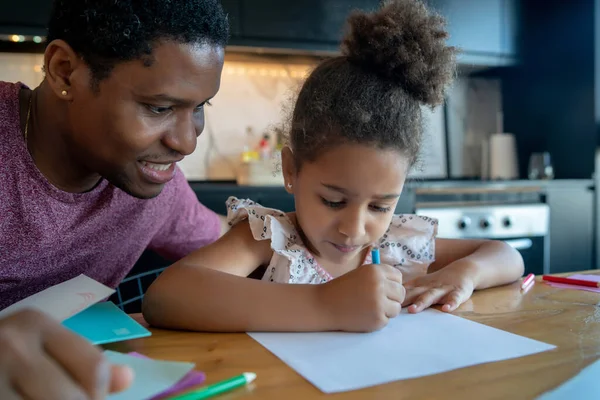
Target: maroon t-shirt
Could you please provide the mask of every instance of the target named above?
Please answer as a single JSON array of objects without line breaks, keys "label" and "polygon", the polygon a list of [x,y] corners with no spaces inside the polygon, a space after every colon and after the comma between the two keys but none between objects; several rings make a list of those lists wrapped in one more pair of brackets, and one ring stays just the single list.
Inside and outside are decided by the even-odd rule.
[{"label": "maroon t-shirt", "polygon": [[174,179],[166,184],[161,194],[150,200],[136,199],[104,180],[90,192],[73,194],[61,191],[48,182],[35,165],[26,147],[20,126],[19,91],[24,85],[0,82],[0,309],[50,286],[83,274],[114,288],[126,275],[144,250],[148,248],[154,250],[167,259],[176,260],[196,249],[217,240],[220,233],[220,221],[218,216],[199,202],[180,170],[176,172]]}]

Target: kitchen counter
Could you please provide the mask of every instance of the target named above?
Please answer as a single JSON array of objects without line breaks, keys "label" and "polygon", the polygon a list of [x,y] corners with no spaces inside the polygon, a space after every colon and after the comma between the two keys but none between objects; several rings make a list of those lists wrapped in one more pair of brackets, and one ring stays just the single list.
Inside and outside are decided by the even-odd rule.
[{"label": "kitchen counter", "polygon": [[[594,183],[593,179],[545,180],[519,180],[501,181],[479,180],[475,179],[471,180],[415,180],[406,181],[405,188],[412,189],[443,190],[463,189],[502,190],[521,190],[525,189],[538,190],[544,190],[548,187],[561,188],[575,188],[592,187]],[[230,188],[234,190],[259,189],[262,190],[282,190],[283,186],[247,186],[239,185],[234,181],[190,181],[190,184],[194,190],[206,189],[204,190],[217,189],[221,190]]]},{"label": "kitchen counter", "polygon": [[417,189],[423,188],[441,190],[450,190],[458,188],[470,189],[499,190],[515,190],[534,189],[543,190],[548,187],[577,187],[590,186],[594,184],[593,179],[587,180],[512,180],[508,181],[474,180],[446,180],[424,181],[413,181],[407,182],[407,187],[411,187]]}]

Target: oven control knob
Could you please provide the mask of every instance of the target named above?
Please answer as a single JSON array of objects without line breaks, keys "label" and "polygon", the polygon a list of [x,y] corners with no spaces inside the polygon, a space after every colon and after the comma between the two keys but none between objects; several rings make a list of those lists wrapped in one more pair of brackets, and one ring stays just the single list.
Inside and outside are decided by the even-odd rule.
[{"label": "oven control knob", "polygon": [[469,217],[462,217],[458,223],[458,228],[461,230],[465,230],[471,223],[471,221]]},{"label": "oven control knob", "polygon": [[509,217],[505,217],[502,222],[503,226],[507,228],[510,228],[513,224],[512,219]]},{"label": "oven control knob", "polygon": [[492,224],[490,219],[488,218],[484,218],[480,220],[480,227],[483,229],[488,229],[491,225]]}]

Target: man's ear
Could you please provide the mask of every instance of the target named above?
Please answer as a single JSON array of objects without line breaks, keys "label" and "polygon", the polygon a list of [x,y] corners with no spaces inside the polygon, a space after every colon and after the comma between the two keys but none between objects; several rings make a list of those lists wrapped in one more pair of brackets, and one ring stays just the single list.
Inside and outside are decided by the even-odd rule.
[{"label": "man's ear", "polygon": [[[79,79],[76,79],[77,71],[83,67],[87,68],[79,55],[73,50],[69,44],[62,40],[53,40],[46,48],[44,55],[44,61],[45,79],[57,97],[68,101],[72,101],[74,93],[77,89],[77,85],[82,84]],[[86,82],[84,84],[88,85],[90,83]]]}]

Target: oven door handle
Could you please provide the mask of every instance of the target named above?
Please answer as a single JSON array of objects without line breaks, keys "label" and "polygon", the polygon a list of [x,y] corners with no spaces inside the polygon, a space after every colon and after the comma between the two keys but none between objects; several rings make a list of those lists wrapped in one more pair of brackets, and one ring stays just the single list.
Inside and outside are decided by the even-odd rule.
[{"label": "oven door handle", "polygon": [[512,247],[517,250],[526,250],[531,248],[533,244],[532,240],[527,238],[526,238],[521,239],[505,240],[506,243]]}]

